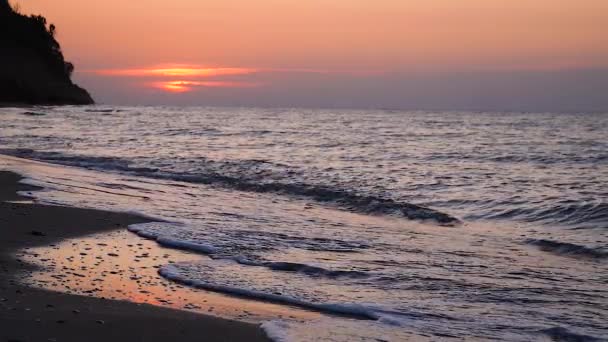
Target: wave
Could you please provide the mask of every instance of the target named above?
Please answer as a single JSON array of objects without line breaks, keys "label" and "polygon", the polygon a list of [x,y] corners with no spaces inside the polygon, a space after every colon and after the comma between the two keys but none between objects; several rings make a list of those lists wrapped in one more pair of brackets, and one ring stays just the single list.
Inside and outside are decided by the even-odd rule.
[{"label": "wave", "polygon": [[322,203],[330,203],[347,209],[351,211],[365,214],[380,215],[394,215],[403,217],[408,219],[424,221],[434,221],[441,224],[450,225],[461,223],[458,219],[448,214],[414,204],[401,202],[390,199],[386,199],[375,196],[369,196],[354,194],[344,190],[306,184],[265,183],[267,184],[252,183],[240,180],[233,177],[216,175],[211,179],[207,176],[195,178],[179,176],[179,180],[188,180],[203,183],[220,183],[240,191],[267,193],[275,193],[295,196],[309,198]]},{"label": "wave", "polygon": [[271,341],[278,342],[289,342],[287,331],[290,327],[288,323],[284,321],[276,320],[270,321],[263,321],[260,327]]},{"label": "wave", "polygon": [[572,154],[554,155],[550,156],[546,155],[524,155],[518,154],[497,156],[488,158],[489,161],[500,163],[535,163],[543,165],[566,163],[603,163],[608,161],[608,154],[604,153],[596,153],[589,155],[578,155]]},{"label": "wave", "polygon": [[336,279],[337,278],[367,278],[371,276],[371,274],[361,271],[343,270],[331,270],[316,266],[301,263],[287,262],[275,262],[277,261],[267,262],[254,261],[241,257],[235,257],[230,259],[242,265],[261,267],[265,267],[271,270],[276,271],[290,272],[299,273],[314,277],[323,277]]},{"label": "wave", "polygon": [[[270,193],[305,198],[354,212],[371,215],[391,215],[419,221],[432,221],[442,225],[451,226],[461,223],[460,220],[446,213],[425,207],[405,202],[397,201],[372,195],[360,195],[354,191],[326,186],[302,183],[287,183],[262,179],[248,179],[243,175],[229,175],[211,171],[207,173],[182,173],[163,171],[157,168],[143,167],[133,167],[131,161],[122,158],[99,156],[68,155],[56,152],[42,152],[29,149],[0,149],[0,153],[18,157],[38,160],[66,165],[106,171],[117,171],[145,177],[193,183],[216,185],[244,192]],[[244,163],[267,164],[264,160],[242,161]]]},{"label": "wave", "polygon": [[598,248],[592,248],[575,244],[563,242],[541,239],[528,239],[525,244],[533,245],[540,248],[541,250],[553,253],[559,255],[590,258],[595,259],[608,259],[608,251]]},{"label": "wave", "polygon": [[285,295],[265,292],[238,287],[215,284],[199,280],[191,279],[182,275],[176,266],[170,264],[161,267],[158,272],[163,277],[167,279],[183,285],[195,288],[239,296],[247,298],[272,302],[281,304],[285,304],[326,313],[353,317],[362,319],[377,320],[389,320],[396,323],[398,319],[391,319],[390,316],[407,316],[403,313],[357,304],[339,303],[317,303],[303,300]]},{"label": "wave", "polygon": [[561,342],[594,342],[605,341],[607,340],[587,335],[578,334],[571,331],[563,327],[552,327],[554,328],[543,329],[538,332],[549,337],[554,341]]},{"label": "wave", "polygon": [[41,112],[37,112],[27,111],[20,114],[30,116],[44,116],[48,114]]},{"label": "wave", "polygon": [[219,251],[216,247],[206,244],[199,243],[195,242],[176,239],[165,236],[160,236],[154,233],[148,232],[144,229],[145,224],[133,224],[128,227],[128,230],[138,235],[147,239],[155,240],[159,245],[172,248],[200,253],[205,254],[213,254]]},{"label": "wave", "polygon": [[[345,270],[334,270],[312,265],[300,263],[277,261],[266,261],[254,260],[241,256],[231,254],[227,251],[222,250],[222,248],[205,243],[163,235],[156,232],[145,230],[151,224],[147,223],[141,224],[133,224],[128,227],[128,230],[144,238],[154,240],[160,245],[166,247],[194,252],[207,255],[217,259],[226,259],[231,260],[245,266],[264,267],[274,271],[291,272],[304,274],[311,277],[340,278],[351,278],[356,279],[367,278],[372,275],[363,271]],[[178,223],[167,223],[175,226]]]},{"label": "wave", "polygon": [[580,203],[562,203],[559,205],[549,209],[543,210],[538,210],[535,214],[537,219],[542,220],[553,217],[557,217],[560,221],[564,221],[573,224],[598,221],[608,221],[608,203],[600,202],[584,202]]},{"label": "wave", "polygon": [[370,276],[368,273],[359,271],[330,270],[324,268],[305,264],[288,262],[269,262],[260,264],[263,266],[273,270],[293,272],[303,273],[312,276],[321,276],[331,278],[366,278]]},{"label": "wave", "polygon": [[[563,200],[549,207],[542,205],[523,207],[513,207],[503,210],[494,210],[489,213],[471,215],[464,217],[468,219],[496,219],[501,220],[508,219],[512,219],[529,222],[536,222],[568,225],[575,228],[587,228],[608,227],[608,203],[601,201],[586,201]],[[504,206],[503,202],[495,206]]]},{"label": "wave", "polygon": [[557,155],[535,154],[515,154],[493,155],[468,155],[457,152],[442,152],[429,157],[430,160],[457,161],[467,160],[500,164],[524,164],[553,165],[566,164],[571,165],[572,163],[581,164],[606,164],[608,161],[608,153],[603,153],[571,154],[565,153]]},{"label": "wave", "polygon": [[98,156],[67,155],[56,152],[41,152],[29,149],[0,149],[0,153],[3,154],[21,158],[31,159],[63,165],[87,168],[92,169],[117,171],[134,172],[155,172],[159,169],[143,168],[135,168],[130,166],[130,162],[124,159],[112,157]]},{"label": "wave", "polygon": [[83,111],[90,113],[118,113],[123,111],[119,109],[118,109],[86,109]]}]

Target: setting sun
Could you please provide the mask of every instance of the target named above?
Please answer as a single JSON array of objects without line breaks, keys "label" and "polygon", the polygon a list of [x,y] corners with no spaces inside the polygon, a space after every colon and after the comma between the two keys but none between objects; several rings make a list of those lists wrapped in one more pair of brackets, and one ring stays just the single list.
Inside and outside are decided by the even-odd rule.
[{"label": "setting sun", "polygon": [[150,86],[170,92],[175,93],[182,93],[189,92],[197,88],[248,88],[257,87],[261,85],[260,83],[248,82],[215,81],[186,81],[182,80],[180,81],[170,81],[156,82],[150,83]]}]

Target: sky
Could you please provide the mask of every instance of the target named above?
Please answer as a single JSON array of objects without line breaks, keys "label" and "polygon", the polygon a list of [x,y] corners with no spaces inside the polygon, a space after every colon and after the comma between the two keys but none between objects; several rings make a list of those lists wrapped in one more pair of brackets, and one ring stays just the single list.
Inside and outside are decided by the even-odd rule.
[{"label": "sky", "polygon": [[109,104],[279,106],[478,110],[608,111],[608,42],[608,1],[603,0],[170,0],[127,1],[123,0],[18,0],[23,13],[43,14],[55,26],[66,58],[76,64],[75,81],[89,90],[98,102]]}]

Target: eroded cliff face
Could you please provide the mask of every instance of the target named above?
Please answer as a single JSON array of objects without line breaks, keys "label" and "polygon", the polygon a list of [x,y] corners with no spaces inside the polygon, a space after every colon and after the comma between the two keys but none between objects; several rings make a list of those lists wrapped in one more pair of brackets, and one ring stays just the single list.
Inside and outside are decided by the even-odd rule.
[{"label": "eroded cliff face", "polygon": [[54,36],[55,27],[51,25],[47,26],[46,19],[40,16],[27,16],[17,13],[11,9],[6,0],[0,0],[0,104],[47,104],[51,105],[70,104],[92,104],[93,100],[87,91],[74,84],[71,80],[73,65],[65,61],[59,45]]}]

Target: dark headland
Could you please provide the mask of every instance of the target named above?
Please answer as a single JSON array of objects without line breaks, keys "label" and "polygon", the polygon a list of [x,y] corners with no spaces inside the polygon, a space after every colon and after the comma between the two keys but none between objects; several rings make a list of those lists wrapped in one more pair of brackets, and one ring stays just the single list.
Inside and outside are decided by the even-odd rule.
[{"label": "dark headland", "polygon": [[72,63],[65,61],[61,48],[55,37],[55,26],[47,23],[46,19],[39,15],[26,16],[15,11],[6,0],[0,0],[0,106],[20,104],[33,105],[83,105],[95,103],[89,93],[72,82],[70,77],[75,68]]}]

